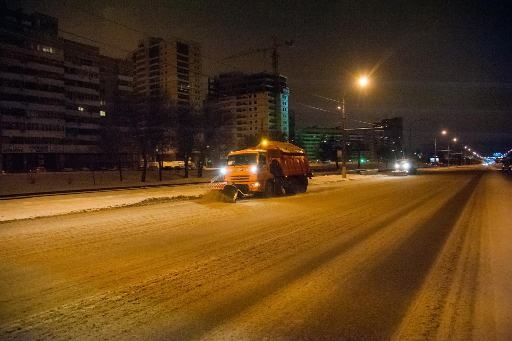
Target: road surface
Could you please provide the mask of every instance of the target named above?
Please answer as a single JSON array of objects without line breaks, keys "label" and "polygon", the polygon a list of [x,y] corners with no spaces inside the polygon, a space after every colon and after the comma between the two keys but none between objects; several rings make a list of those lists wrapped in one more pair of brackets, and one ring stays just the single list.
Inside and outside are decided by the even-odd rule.
[{"label": "road surface", "polygon": [[408,177],[375,177],[360,181],[325,181],[311,186],[306,194],[276,198],[243,200],[235,204],[212,202],[206,198],[84,212],[0,223],[0,339],[49,339],[262,340],[416,339],[469,340],[512,340],[512,265],[510,212],[511,181],[497,172],[461,171]]}]

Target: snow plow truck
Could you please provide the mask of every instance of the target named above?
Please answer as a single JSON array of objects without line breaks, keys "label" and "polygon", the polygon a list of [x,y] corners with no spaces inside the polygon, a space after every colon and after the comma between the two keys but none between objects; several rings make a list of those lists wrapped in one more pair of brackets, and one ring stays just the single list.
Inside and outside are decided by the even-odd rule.
[{"label": "snow plow truck", "polygon": [[227,157],[227,165],[220,170],[223,181],[215,183],[214,189],[220,191],[222,200],[229,202],[236,202],[237,198],[258,194],[267,197],[278,195],[301,193],[306,192],[308,185],[308,180],[312,175],[307,156],[302,148],[289,143],[276,141],[263,140],[259,145],[251,148],[230,152]]}]

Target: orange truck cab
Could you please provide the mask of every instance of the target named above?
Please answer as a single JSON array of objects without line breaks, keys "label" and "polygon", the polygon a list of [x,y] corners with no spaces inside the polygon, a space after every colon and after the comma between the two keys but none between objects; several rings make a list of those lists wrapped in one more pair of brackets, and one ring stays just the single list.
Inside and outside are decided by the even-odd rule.
[{"label": "orange truck cab", "polygon": [[227,165],[220,170],[225,179],[216,187],[221,190],[228,201],[236,201],[237,195],[245,195],[261,194],[267,196],[301,193],[307,191],[308,180],[312,175],[308,160],[304,150],[290,143],[265,140],[258,145],[251,148],[230,152],[227,157]]}]

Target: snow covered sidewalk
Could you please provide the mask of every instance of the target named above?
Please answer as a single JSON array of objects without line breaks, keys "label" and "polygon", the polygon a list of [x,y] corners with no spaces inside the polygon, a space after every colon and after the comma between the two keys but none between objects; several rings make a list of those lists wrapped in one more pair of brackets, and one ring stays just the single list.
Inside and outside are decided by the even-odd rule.
[{"label": "snow covered sidewalk", "polygon": [[[57,194],[0,200],[0,221],[6,221],[20,219],[25,219],[94,210],[148,203],[152,201],[165,200],[183,200],[201,197],[209,191],[210,183],[201,184],[191,184],[142,188],[137,188],[89,192],[62,194]],[[310,181],[310,186],[323,185],[346,181],[367,179],[384,176],[382,175],[367,175],[349,174],[345,180],[339,175],[320,175],[313,177]]]}]

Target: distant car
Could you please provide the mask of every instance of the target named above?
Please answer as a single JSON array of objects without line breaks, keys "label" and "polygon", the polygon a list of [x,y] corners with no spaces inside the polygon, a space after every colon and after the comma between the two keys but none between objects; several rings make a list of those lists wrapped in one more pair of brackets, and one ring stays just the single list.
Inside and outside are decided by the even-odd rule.
[{"label": "distant car", "polygon": [[400,159],[395,162],[394,167],[394,172],[399,172],[407,174],[416,174],[417,170],[417,166],[415,161],[408,159]]}]

